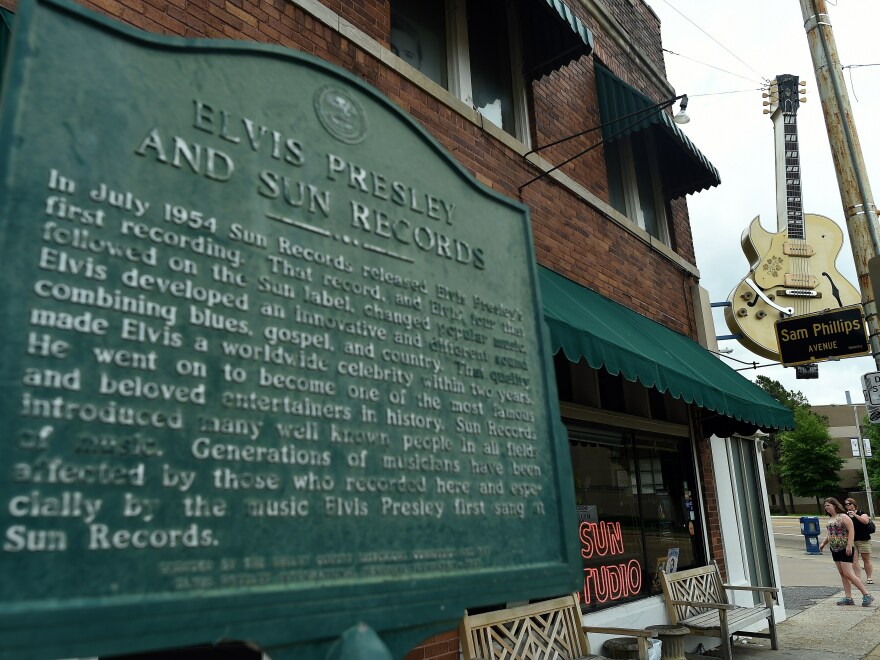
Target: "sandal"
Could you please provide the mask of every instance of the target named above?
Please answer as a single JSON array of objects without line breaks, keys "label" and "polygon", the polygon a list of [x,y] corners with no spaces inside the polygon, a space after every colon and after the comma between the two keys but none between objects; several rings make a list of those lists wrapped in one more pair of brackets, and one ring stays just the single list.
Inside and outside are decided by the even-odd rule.
[{"label": "sandal", "polygon": [[868,584],[874,584],[874,580],[872,578],[868,578],[866,582]]},{"label": "sandal", "polygon": [[[838,600],[836,604],[840,606],[850,605],[854,605],[854,601],[853,598],[849,597],[845,597]],[[863,601],[864,603],[864,598]]]}]

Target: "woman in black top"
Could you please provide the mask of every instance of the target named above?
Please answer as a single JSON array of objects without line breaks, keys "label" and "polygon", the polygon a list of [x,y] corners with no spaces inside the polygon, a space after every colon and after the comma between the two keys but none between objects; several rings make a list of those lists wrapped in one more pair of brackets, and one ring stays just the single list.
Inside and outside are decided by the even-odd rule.
[{"label": "woman in black top", "polygon": [[848,497],[845,501],[846,512],[853,521],[855,536],[854,542],[856,553],[854,556],[853,568],[854,572],[857,577],[861,577],[861,570],[858,561],[858,557],[860,554],[864,565],[866,577],[866,584],[873,584],[873,568],[871,558],[871,548],[870,533],[868,532],[867,525],[870,519],[868,515],[857,508],[857,504],[854,499]]}]

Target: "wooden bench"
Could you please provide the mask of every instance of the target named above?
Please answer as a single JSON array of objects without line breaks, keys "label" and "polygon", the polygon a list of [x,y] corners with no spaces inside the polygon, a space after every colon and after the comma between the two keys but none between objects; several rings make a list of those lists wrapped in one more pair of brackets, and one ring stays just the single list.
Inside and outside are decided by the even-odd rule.
[{"label": "wooden bench", "polygon": [[[731,660],[731,634],[770,639],[773,650],[778,649],[773,603],[779,591],[774,587],[759,587],[726,585],[722,583],[717,564],[709,566],[667,574],[661,572],[660,576],[670,623],[687,627],[692,635],[719,637],[724,660]],[[729,604],[725,590],[740,590],[761,593],[764,601],[761,605],[748,607]],[[744,629],[763,620],[767,620],[768,632],[751,632]]]},{"label": "wooden bench", "polygon": [[581,611],[575,593],[564,597],[472,616],[466,612],[460,625],[460,639],[464,660],[603,660],[600,656],[590,654],[590,648],[586,633],[629,636],[638,639],[639,660],[648,660],[648,639],[656,636],[656,631],[615,628],[585,627],[581,623]]}]

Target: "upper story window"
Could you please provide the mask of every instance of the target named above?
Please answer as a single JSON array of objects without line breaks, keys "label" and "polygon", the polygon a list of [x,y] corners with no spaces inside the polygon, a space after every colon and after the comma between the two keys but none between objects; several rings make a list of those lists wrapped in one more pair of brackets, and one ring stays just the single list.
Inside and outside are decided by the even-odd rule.
[{"label": "upper story window", "polygon": [[391,50],[409,64],[473,107],[485,118],[520,140],[527,143],[529,138],[526,103],[526,85],[522,70],[521,39],[516,4],[505,0],[393,0],[391,12]]},{"label": "upper story window", "polygon": [[446,13],[443,0],[405,0],[394,2],[391,15],[391,44],[393,53],[443,87],[447,87]]},{"label": "upper story window", "polygon": [[667,108],[676,98],[654,100],[623,81],[597,62],[595,67],[597,99],[599,107],[609,192],[609,204],[660,242],[671,245],[668,213],[671,200],[720,184],[719,173],[676,124]]},{"label": "upper story window", "polygon": [[668,224],[662,190],[656,149],[651,133],[642,131],[606,143],[604,147],[609,190],[609,201],[613,207],[631,220],[641,228],[667,245],[670,243]]}]

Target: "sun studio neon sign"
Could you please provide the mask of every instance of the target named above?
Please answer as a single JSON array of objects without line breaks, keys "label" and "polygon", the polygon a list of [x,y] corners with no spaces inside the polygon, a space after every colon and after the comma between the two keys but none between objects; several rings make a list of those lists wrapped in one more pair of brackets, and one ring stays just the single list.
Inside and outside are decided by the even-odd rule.
[{"label": "sun studio neon sign", "polygon": [[[607,564],[596,567],[584,567],[584,583],[582,593],[582,602],[588,605],[594,602],[603,603],[628,597],[640,593],[642,584],[642,567],[636,559],[632,559],[625,563]],[[583,559],[591,559],[595,557],[614,557],[624,554],[624,542],[619,522],[605,523],[581,522],[579,532]]]}]

